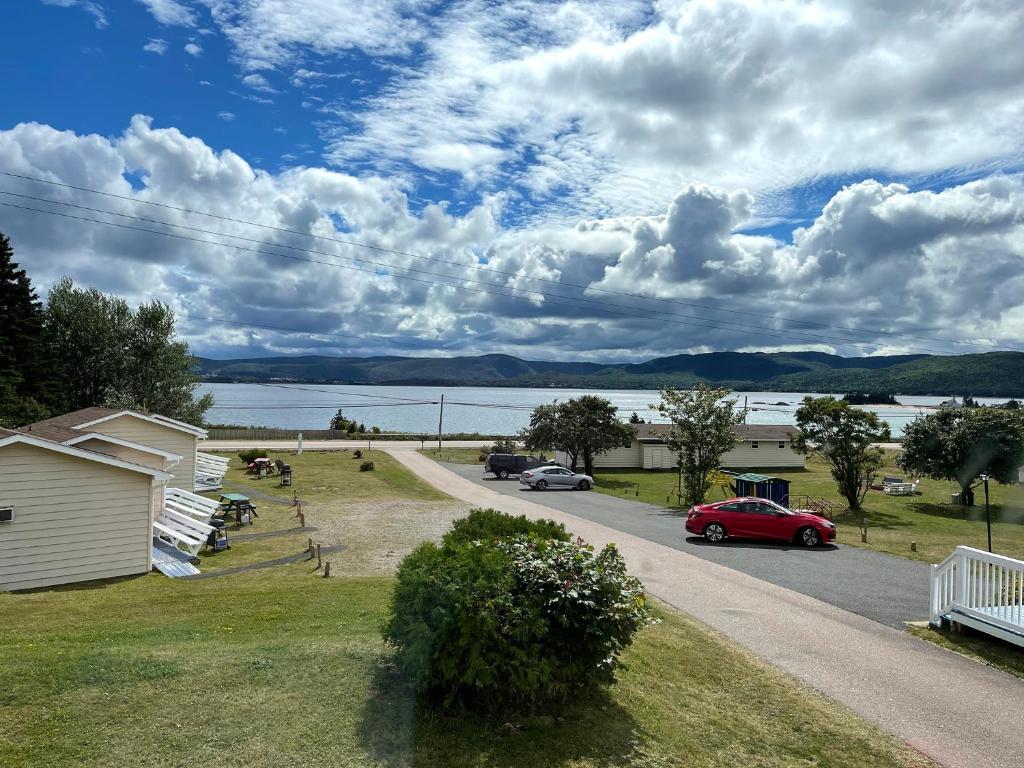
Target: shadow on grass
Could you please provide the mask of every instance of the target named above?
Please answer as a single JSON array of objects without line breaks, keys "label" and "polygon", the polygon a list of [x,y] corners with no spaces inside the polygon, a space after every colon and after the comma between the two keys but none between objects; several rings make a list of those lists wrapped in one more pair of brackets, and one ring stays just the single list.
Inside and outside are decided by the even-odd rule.
[{"label": "shadow on grass", "polygon": [[[893,530],[916,527],[913,521],[906,520],[897,515],[872,510],[866,513],[868,529],[877,528],[885,530]],[[859,511],[846,510],[836,516],[835,522],[847,525],[860,526],[863,513]]]},{"label": "shadow on grass", "polygon": [[[952,504],[921,502],[913,502],[907,505],[908,510],[915,513],[935,517],[972,522],[985,522],[985,508],[983,502],[972,507],[968,507]],[[1023,522],[1021,510],[1000,505],[990,505],[990,514],[993,522],[1017,523]]]},{"label": "shadow on grass", "polygon": [[593,759],[603,765],[628,765],[642,755],[646,738],[632,716],[605,692],[594,692],[583,699],[544,715],[486,718],[470,714],[437,714],[419,705],[413,691],[390,665],[380,665],[374,677],[371,694],[362,712],[357,728],[359,738],[368,755],[385,768],[446,768],[450,766],[496,766],[500,768],[518,768],[522,766],[565,766]]}]

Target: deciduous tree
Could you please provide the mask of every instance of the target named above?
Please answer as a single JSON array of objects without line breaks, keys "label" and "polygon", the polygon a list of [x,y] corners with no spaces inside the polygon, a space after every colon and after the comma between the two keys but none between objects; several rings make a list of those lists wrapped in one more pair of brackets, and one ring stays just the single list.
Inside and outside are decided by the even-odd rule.
[{"label": "deciduous tree", "polygon": [[904,471],[934,479],[956,481],[961,489],[961,500],[969,506],[973,501],[972,486],[982,473],[1001,483],[1016,482],[1018,469],[1024,462],[1024,414],[1020,410],[989,407],[955,408],[946,408],[918,418],[905,428],[902,450],[896,462]]},{"label": "deciduous tree", "polygon": [[671,421],[672,428],[667,439],[668,446],[677,454],[681,489],[688,504],[703,504],[711,485],[711,472],[719,466],[723,455],[735,446],[737,440],[735,426],[743,420],[745,411],[735,408],[735,400],[724,400],[731,390],[724,388],[714,388],[702,383],[690,389],[667,388],[660,391],[662,402],[650,405]]},{"label": "deciduous tree", "polygon": [[840,494],[846,499],[851,510],[859,510],[866,494],[884,462],[884,452],[871,444],[890,440],[889,427],[873,412],[853,407],[847,402],[830,397],[815,398],[807,396],[795,413],[799,432],[793,440],[793,450],[805,455],[817,455],[828,464]]},{"label": "deciduous tree", "polygon": [[607,399],[591,395],[585,395],[565,402],[539,406],[534,409],[529,426],[520,433],[520,438],[529,451],[558,450],[567,454],[570,465],[574,470],[579,460],[583,460],[586,474],[593,476],[595,456],[617,447],[629,446],[635,434],[633,428],[619,421],[615,407]]}]

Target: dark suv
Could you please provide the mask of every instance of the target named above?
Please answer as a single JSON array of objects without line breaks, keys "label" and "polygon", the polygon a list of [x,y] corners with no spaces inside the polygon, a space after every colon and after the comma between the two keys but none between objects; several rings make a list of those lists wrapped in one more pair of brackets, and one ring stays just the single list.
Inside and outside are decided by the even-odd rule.
[{"label": "dark suv", "polygon": [[493,474],[502,479],[506,479],[511,475],[517,475],[526,470],[535,468],[544,465],[557,465],[555,461],[543,461],[533,456],[506,454],[489,454],[484,464],[484,472]]}]

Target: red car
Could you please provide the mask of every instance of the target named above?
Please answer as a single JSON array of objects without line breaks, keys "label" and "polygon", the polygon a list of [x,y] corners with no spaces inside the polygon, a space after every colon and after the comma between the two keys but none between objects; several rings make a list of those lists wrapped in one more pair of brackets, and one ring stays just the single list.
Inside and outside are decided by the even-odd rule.
[{"label": "red car", "polygon": [[811,547],[834,541],[836,536],[835,524],[823,517],[804,510],[789,510],[767,499],[747,497],[694,506],[688,512],[685,527],[688,532],[702,536],[710,542],[717,543],[727,538],[761,539],[793,542]]}]

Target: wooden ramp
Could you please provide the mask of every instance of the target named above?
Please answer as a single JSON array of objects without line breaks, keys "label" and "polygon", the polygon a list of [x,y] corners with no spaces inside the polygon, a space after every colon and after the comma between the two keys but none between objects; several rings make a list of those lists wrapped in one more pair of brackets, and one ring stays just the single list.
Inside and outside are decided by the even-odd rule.
[{"label": "wooden ramp", "polygon": [[171,578],[194,576],[201,573],[194,563],[198,559],[163,541],[153,538],[152,551],[153,568]]}]

